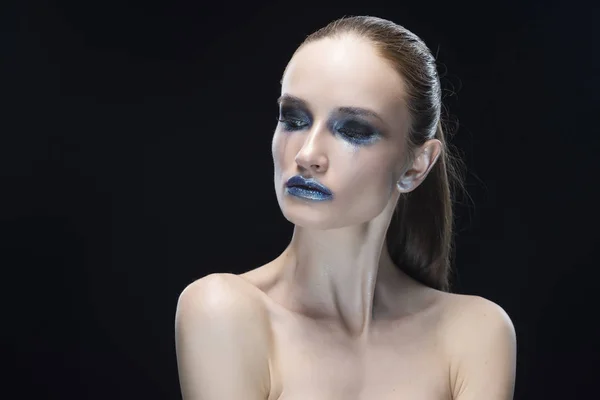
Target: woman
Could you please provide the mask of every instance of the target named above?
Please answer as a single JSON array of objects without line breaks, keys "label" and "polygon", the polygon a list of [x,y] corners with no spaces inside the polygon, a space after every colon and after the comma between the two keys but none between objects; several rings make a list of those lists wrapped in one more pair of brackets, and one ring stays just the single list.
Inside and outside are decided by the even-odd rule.
[{"label": "woman", "polygon": [[516,356],[515,331],[509,318],[499,306],[480,297],[448,293],[449,256],[452,231],[451,189],[452,169],[440,122],[441,92],[435,61],[425,44],[411,32],[389,21],[373,17],[351,17],[338,20],[309,36],[294,54],[282,76],[279,119],[272,143],[275,190],[283,215],[295,225],[292,240],[280,256],[269,263],[242,275],[212,274],[189,285],[180,296],[176,319],[176,342],[182,397],[192,400],[265,400],[404,399],[507,400],[513,397]]}]

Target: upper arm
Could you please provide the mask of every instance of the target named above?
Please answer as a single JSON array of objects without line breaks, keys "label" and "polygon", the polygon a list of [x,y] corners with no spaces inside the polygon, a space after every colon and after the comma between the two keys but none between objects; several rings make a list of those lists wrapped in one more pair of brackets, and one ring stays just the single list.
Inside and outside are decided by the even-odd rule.
[{"label": "upper arm", "polygon": [[268,347],[265,333],[265,312],[247,293],[235,277],[222,274],[212,274],[191,284],[181,293],[177,306],[175,323],[177,362],[180,382],[183,398],[187,400],[263,400],[267,398],[269,387]]},{"label": "upper arm", "polygon": [[462,307],[454,317],[453,329],[449,335],[451,351],[451,376],[453,399],[458,400],[513,400],[514,390],[516,370],[516,336],[514,327],[509,317],[501,307],[492,302],[479,297],[470,297],[469,302]]}]

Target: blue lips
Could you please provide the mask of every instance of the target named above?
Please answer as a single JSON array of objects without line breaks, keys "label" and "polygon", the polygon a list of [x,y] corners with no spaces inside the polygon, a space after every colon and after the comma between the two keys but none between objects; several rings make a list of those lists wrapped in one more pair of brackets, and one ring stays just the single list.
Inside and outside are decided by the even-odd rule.
[{"label": "blue lips", "polygon": [[299,175],[296,175],[289,179],[286,184],[286,190],[288,194],[305,199],[317,201],[322,201],[331,199],[333,195],[329,189],[312,178],[307,179]]}]

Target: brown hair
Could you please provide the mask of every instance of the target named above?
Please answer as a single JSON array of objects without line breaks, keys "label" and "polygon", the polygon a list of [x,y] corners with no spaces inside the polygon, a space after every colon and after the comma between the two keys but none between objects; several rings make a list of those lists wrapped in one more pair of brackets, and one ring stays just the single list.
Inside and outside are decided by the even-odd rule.
[{"label": "brown hair", "polygon": [[450,291],[450,260],[453,238],[453,221],[452,194],[455,189],[463,189],[459,166],[461,161],[452,154],[445,138],[441,117],[442,105],[442,92],[435,59],[426,45],[420,38],[405,28],[388,20],[370,16],[352,16],[336,20],[308,36],[299,48],[309,43],[325,38],[335,38],[351,34],[369,40],[375,47],[379,54],[393,66],[404,79],[407,90],[407,99],[411,120],[408,136],[409,160],[413,157],[414,149],[433,138],[440,140],[442,144],[442,153],[425,180],[413,191],[401,195],[386,235],[388,250],[395,264],[412,278],[439,290]]}]

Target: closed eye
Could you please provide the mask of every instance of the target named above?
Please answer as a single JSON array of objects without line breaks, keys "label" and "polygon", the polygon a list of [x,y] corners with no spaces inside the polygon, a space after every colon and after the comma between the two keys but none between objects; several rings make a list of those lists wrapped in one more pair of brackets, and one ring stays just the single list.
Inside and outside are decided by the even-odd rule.
[{"label": "closed eye", "polygon": [[293,118],[288,118],[280,117],[276,120],[283,125],[286,130],[290,130],[292,131],[302,129],[309,125],[308,124],[308,123],[299,119]]},{"label": "closed eye", "polygon": [[381,136],[378,131],[372,128],[367,124],[358,121],[350,120],[346,120],[334,124],[332,129],[340,134],[347,140],[355,144],[365,144],[373,142]]}]

